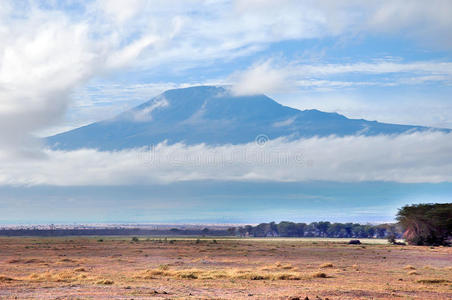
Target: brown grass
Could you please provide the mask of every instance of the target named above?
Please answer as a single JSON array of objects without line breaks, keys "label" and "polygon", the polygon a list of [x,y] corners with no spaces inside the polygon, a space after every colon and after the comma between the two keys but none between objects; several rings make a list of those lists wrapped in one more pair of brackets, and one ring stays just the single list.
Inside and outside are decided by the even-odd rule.
[{"label": "brown grass", "polygon": [[75,267],[74,272],[87,272],[87,270],[85,268],[81,267],[77,268],[76,269]]},{"label": "brown grass", "polygon": [[276,264],[264,266],[260,268],[263,271],[270,271],[283,270],[287,270],[298,271],[298,268],[290,264],[283,264],[279,262],[274,263]]},{"label": "brown grass", "polygon": [[72,270],[66,270],[62,271],[51,271],[40,273],[33,273],[28,276],[28,279],[32,281],[54,282],[73,282],[85,279],[87,275],[81,274],[77,274]]},{"label": "brown grass", "polygon": [[8,260],[8,263],[13,264],[19,264],[17,263],[26,264],[42,263],[45,262],[39,259],[34,258],[30,258],[28,259],[12,259]]},{"label": "brown grass", "polygon": [[408,265],[404,266],[404,269],[407,270],[415,270],[417,269],[413,266],[411,265]]},{"label": "brown grass", "polygon": [[191,269],[180,269],[176,270],[158,268],[154,269],[150,269],[140,272],[134,276],[137,278],[150,279],[155,279],[159,277],[167,277],[181,279],[235,279],[258,280],[299,280],[313,278],[327,278],[326,274],[322,273],[315,273],[311,274],[292,271],[257,272],[249,269],[217,269],[213,270],[207,269],[199,269],[195,268]]},{"label": "brown grass", "polygon": [[[206,239],[197,244],[196,239],[186,240],[178,239],[174,243],[153,241],[142,237],[139,243],[130,243],[130,237],[102,237],[104,243],[97,242],[98,238],[0,238],[0,299],[28,299],[32,298],[47,299],[147,299],[169,293],[163,298],[176,299],[285,299],[292,298],[327,299],[452,299],[451,281],[452,275],[450,260],[452,248],[439,247],[432,251],[427,247],[379,245],[367,244],[365,249],[358,247],[350,247],[344,243],[293,239],[239,240],[217,239],[217,245]],[[404,262],[423,263],[411,266]]]},{"label": "brown grass", "polygon": [[114,284],[114,281],[107,279],[101,279],[103,280],[99,280],[95,283],[97,284],[106,285],[110,285]]},{"label": "brown grass", "polygon": [[0,282],[8,282],[15,281],[16,279],[6,276],[2,275],[0,275]]},{"label": "brown grass", "polygon": [[60,262],[67,262],[72,263],[77,262],[75,260],[68,258],[63,258],[65,259],[61,259]]},{"label": "brown grass", "polygon": [[421,279],[416,281],[419,283],[428,284],[439,284],[452,282],[450,280],[444,279]]},{"label": "brown grass", "polygon": [[315,272],[317,273],[313,273],[311,276],[314,278],[326,278],[328,277],[326,273],[320,272]]}]

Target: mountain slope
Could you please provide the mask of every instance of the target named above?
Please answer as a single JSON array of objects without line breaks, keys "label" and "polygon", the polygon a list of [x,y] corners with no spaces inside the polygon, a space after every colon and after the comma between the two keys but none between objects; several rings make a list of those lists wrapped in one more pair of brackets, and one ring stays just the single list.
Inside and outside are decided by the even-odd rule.
[{"label": "mountain slope", "polygon": [[[359,119],[349,119],[336,113],[328,113],[315,110],[306,110],[302,111],[281,105],[265,95],[243,96],[234,96],[222,87],[201,86],[188,88],[169,90],[147,102],[142,104],[111,119],[95,123],[46,138],[47,144],[56,149],[96,148],[100,150],[115,150],[153,145],[166,140],[170,144],[178,142],[189,144],[205,143],[213,145],[224,144],[235,144],[251,142],[260,134],[264,134],[271,139],[286,136],[292,139],[304,137],[336,135],[340,136],[360,134],[364,135],[395,134],[411,131],[431,130],[431,128],[416,126],[388,124]],[[447,129],[437,129],[447,131]]]}]

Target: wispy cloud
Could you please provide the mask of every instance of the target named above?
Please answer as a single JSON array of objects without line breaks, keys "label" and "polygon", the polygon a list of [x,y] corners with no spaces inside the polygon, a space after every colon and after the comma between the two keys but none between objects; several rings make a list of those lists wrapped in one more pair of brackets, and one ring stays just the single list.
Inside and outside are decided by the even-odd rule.
[{"label": "wispy cloud", "polygon": [[376,74],[404,73],[415,74],[447,75],[450,81],[452,74],[452,63],[448,62],[439,62],[429,61],[404,63],[381,60],[382,61],[370,62],[360,62],[348,64],[332,64],[304,65],[302,64],[289,67],[294,74],[300,75],[331,75],[349,73]]},{"label": "wispy cloud", "polygon": [[161,98],[155,99],[151,104],[144,108],[133,113],[133,117],[134,121],[143,122],[152,120],[152,112],[157,109],[167,107],[169,106],[169,102],[163,97]]},{"label": "wispy cloud", "polygon": [[[397,62],[382,60],[344,64],[339,63],[313,64],[300,62],[280,63],[274,63],[272,59],[257,63],[245,70],[235,72],[229,79],[234,85],[233,89],[237,94],[268,93],[273,93],[281,91],[292,91],[296,89],[340,89],[367,86],[389,86],[412,85],[430,82],[452,84],[452,63],[448,62],[423,61],[417,62]],[[346,76],[355,74],[361,75],[359,79],[349,78],[340,80],[336,79],[337,75]],[[385,75],[376,78],[368,75]]]}]

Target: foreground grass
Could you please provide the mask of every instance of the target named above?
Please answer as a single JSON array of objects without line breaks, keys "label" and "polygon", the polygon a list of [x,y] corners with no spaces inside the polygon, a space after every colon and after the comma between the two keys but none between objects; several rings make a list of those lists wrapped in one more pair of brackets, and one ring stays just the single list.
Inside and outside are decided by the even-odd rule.
[{"label": "foreground grass", "polygon": [[52,299],[59,297],[91,299],[106,298],[114,299],[159,297],[173,299],[210,299],[262,299],[308,298],[349,299],[392,299],[396,298],[421,299],[452,299],[452,249],[444,247],[418,247],[368,243],[361,245],[347,245],[346,240],[326,239],[228,239],[192,237],[165,238],[157,237],[140,237],[132,241],[131,237],[94,237],[30,238],[0,238],[0,298],[22,298]]}]

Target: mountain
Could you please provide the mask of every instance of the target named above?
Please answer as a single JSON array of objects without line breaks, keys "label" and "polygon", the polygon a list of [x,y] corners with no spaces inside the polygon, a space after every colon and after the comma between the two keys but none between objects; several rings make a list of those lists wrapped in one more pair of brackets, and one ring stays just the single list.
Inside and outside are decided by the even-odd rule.
[{"label": "mountain", "polygon": [[98,122],[46,138],[46,143],[53,148],[69,150],[81,148],[96,148],[100,150],[116,150],[153,145],[166,140],[170,144],[178,142],[189,144],[205,143],[210,145],[247,143],[255,140],[258,135],[264,134],[270,138],[286,137],[293,139],[304,137],[335,135],[339,136],[358,135],[398,134],[411,131],[440,130],[449,132],[449,129],[433,129],[428,127],[388,124],[360,119],[350,119],[340,114],[323,112],[316,110],[299,110],[282,105],[264,95],[242,96],[235,96],[222,87],[201,86],[169,90],[142,104],[111,119]]}]

